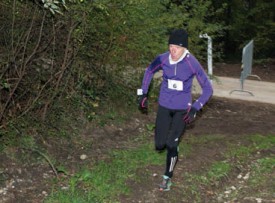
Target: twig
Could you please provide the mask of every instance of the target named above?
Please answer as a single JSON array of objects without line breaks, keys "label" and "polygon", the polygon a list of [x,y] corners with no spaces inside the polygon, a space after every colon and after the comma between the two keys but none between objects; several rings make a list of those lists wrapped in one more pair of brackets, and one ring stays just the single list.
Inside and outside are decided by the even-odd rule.
[{"label": "twig", "polygon": [[47,163],[48,162],[52,169],[56,177],[58,177],[58,173],[49,157],[45,154],[39,150],[38,149],[24,148],[22,149],[24,149],[32,151],[37,153],[42,156],[42,157],[46,159]]}]

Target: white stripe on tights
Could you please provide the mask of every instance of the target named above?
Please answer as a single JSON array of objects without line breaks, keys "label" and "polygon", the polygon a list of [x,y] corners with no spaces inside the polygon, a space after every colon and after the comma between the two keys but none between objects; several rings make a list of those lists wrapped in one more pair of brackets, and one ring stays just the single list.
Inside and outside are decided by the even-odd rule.
[{"label": "white stripe on tights", "polygon": [[172,172],[177,160],[177,156],[173,157],[172,156],[169,170],[169,172]]}]

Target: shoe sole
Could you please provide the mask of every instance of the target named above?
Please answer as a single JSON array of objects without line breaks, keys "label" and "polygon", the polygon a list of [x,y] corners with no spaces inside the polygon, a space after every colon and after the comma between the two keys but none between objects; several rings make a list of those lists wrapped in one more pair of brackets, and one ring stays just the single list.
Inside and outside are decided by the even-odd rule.
[{"label": "shoe sole", "polygon": [[161,192],[164,191],[170,191],[170,188],[172,184],[170,185],[169,186],[169,187],[165,189],[161,187],[159,187],[159,189]]},{"label": "shoe sole", "polygon": [[162,192],[170,191],[170,189],[166,189],[160,188],[158,189]]}]

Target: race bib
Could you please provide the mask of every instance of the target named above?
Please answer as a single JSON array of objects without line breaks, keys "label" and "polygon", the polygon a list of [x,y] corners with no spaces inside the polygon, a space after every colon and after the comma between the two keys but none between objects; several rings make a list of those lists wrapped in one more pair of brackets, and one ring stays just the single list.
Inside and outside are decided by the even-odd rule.
[{"label": "race bib", "polygon": [[183,91],[183,82],[181,81],[168,79],[168,88],[173,90],[182,91]]}]

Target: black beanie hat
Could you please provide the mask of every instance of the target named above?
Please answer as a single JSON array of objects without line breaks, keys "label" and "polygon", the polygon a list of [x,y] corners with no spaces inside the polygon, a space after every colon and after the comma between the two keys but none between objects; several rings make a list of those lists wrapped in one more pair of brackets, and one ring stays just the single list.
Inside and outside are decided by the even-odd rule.
[{"label": "black beanie hat", "polygon": [[179,30],[174,30],[171,34],[169,38],[168,44],[172,44],[187,48],[188,48],[188,35],[186,31],[182,29],[177,29]]}]

